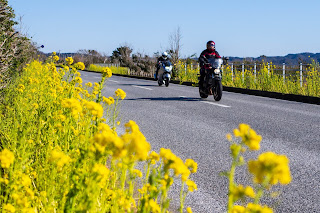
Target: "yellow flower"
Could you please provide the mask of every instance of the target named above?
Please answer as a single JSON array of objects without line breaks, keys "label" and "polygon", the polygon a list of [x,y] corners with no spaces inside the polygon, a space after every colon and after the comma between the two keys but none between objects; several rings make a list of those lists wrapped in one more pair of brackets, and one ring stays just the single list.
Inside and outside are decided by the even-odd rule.
[{"label": "yellow flower", "polygon": [[227,134],[226,137],[228,141],[232,141],[232,135],[231,134]]},{"label": "yellow flower", "polygon": [[252,187],[249,186],[245,187],[243,185],[239,184],[240,185],[231,187],[230,192],[234,202],[235,202],[240,199],[244,197],[245,196],[253,198],[255,197],[255,193]]},{"label": "yellow flower", "polygon": [[54,57],[53,55],[53,60],[56,61],[60,60],[59,59],[59,58],[56,54]]},{"label": "yellow flower", "polygon": [[115,92],[115,94],[116,96],[122,98],[120,99],[124,99],[126,96],[126,94],[122,89],[118,88]]},{"label": "yellow flower", "polygon": [[257,212],[262,213],[273,213],[273,210],[267,206],[266,205],[262,206],[258,204],[248,203],[248,204],[244,212],[247,213],[253,213]]},{"label": "yellow flower", "polygon": [[148,159],[149,161],[150,159],[151,164],[155,164],[157,162],[155,161],[159,161],[160,157],[159,154],[158,154],[154,151],[153,151],[149,154]]},{"label": "yellow flower", "polygon": [[150,200],[149,201],[149,206],[151,207],[151,211],[154,213],[160,213],[161,211],[161,210],[158,204],[152,199]]},{"label": "yellow flower", "polygon": [[191,193],[192,192],[195,190],[197,190],[197,185],[193,182],[195,181],[189,180],[187,180],[186,183],[188,187],[188,189]]},{"label": "yellow flower", "polygon": [[39,107],[40,106],[36,103],[33,103],[32,106],[33,109],[38,109]]},{"label": "yellow flower", "polygon": [[110,68],[108,67],[104,67],[101,72],[103,73],[103,77],[111,78],[110,77],[112,76],[112,72]]},{"label": "yellow flower", "polygon": [[14,156],[13,152],[12,152],[5,148],[6,149],[4,149],[0,152],[0,156],[1,166],[3,168],[9,168],[12,163],[13,165],[14,158],[15,160]]},{"label": "yellow flower", "polygon": [[198,164],[193,160],[191,159],[186,159],[185,164],[192,173],[196,173],[197,171]]},{"label": "yellow flower", "polygon": [[77,99],[73,98],[69,99],[63,99],[61,102],[61,106],[64,108],[70,108],[73,116],[74,117],[76,118],[78,115],[82,113],[82,108],[81,104]]},{"label": "yellow flower", "polygon": [[85,84],[87,87],[92,87],[92,83],[90,82],[89,82]]},{"label": "yellow flower", "polygon": [[112,97],[107,98],[103,96],[102,100],[103,98],[103,102],[104,102],[109,105],[113,104],[114,102],[114,98]]},{"label": "yellow flower", "polygon": [[81,84],[82,82],[82,78],[80,77],[76,77],[75,80],[75,82]]},{"label": "yellow flower", "polygon": [[234,206],[233,206],[230,212],[233,213],[245,213],[245,207],[237,205],[236,205]]},{"label": "yellow flower", "polygon": [[93,116],[96,117],[101,118],[103,114],[103,107],[101,106],[102,105],[93,101],[90,101],[85,103],[86,108],[90,111]]},{"label": "yellow flower", "polygon": [[248,166],[249,170],[254,176],[254,181],[258,183],[263,183],[266,177],[267,178],[269,179],[268,183],[272,185],[274,185],[280,182],[280,184],[289,184],[291,181],[290,171],[289,164],[289,159],[284,155],[278,155],[272,152],[265,152],[267,153],[262,153],[258,158],[257,160],[251,160],[248,162]]},{"label": "yellow flower", "polygon": [[54,52],[51,54],[55,56],[56,54],[56,52]]},{"label": "yellow flower", "polygon": [[262,139],[262,137],[261,136],[256,134],[256,132],[252,129],[251,129],[249,125],[245,124],[240,124],[239,127],[239,129],[234,129],[234,133],[235,137],[240,137],[242,138],[242,142],[250,148],[250,150],[259,150],[260,148],[260,143]]},{"label": "yellow flower", "polygon": [[84,70],[85,68],[85,66],[83,62],[78,62],[74,65],[76,69],[80,70]]},{"label": "yellow flower", "polygon": [[105,165],[101,164],[95,164],[92,170],[92,172],[97,174],[96,178],[99,183],[99,185],[102,189],[105,186],[107,181],[109,177],[110,171]]},{"label": "yellow flower", "polygon": [[133,172],[133,174],[137,175],[138,177],[142,177],[142,172],[140,170],[134,169]]},{"label": "yellow flower", "polygon": [[51,151],[51,155],[50,156],[49,161],[55,163],[57,165],[58,169],[60,169],[65,165],[71,162],[71,158],[67,155],[65,154],[61,151],[57,149],[55,149]]},{"label": "yellow flower", "polygon": [[68,57],[65,59],[70,66],[73,62],[73,58],[72,57]]},{"label": "yellow flower", "polygon": [[187,213],[192,213],[192,211],[191,207],[187,207],[186,211],[187,209]]},{"label": "yellow flower", "polygon": [[8,212],[13,213],[15,212],[15,207],[13,205],[9,204],[5,204],[3,207],[4,212]]}]

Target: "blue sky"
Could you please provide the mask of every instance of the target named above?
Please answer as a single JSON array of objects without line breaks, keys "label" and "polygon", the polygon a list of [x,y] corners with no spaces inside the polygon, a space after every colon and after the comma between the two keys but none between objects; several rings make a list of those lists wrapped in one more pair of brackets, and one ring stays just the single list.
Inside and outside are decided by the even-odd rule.
[{"label": "blue sky", "polygon": [[144,0],[57,0],[53,1],[35,0],[9,0],[9,5],[13,7],[17,16],[22,18],[22,24],[18,27],[39,45],[44,45],[43,52],[75,52],[80,49],[94,49],[109,56],[114,49],[124,44],[130,45],[134,51],[150,55],[158,51],[163,51],[169,47],[169,37],[179,26],[182,34],[182,43],[181,54],[184,58],[195,53],[200,54],[208,40],[214,40],[218,51],[222,56],[257,57],[261,55],[274,56],[282,56],[291,53],[309,52],[314,53],[320,52],[320,0],[306,0],[302,1],[292,0],[206,0],[196,1],[164,0],[160,1]]}]

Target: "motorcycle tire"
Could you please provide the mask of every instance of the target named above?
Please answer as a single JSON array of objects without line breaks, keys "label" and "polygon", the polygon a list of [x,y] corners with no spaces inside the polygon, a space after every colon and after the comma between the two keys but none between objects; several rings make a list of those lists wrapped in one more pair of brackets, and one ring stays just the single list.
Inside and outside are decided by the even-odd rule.
[{"label": "motorcycle tire", "polygon": [[222,91],[223,89],[221,81],[217,81],[216,84],[216,85],[213,92],[213,96],[215,101],[220,101],[222,97]]},{"label": "motorcycle tire", "polygon": [[199,93],[201,98],[207,98],[208,96],[209,95],[201,91],[200,90],[199,88]]},{"label": "motorcycle tire", "polygon": [[165,78],[165,86],[168,87],[169,85],[169,78]]},{"label": "motorcycle tire", "polygon": [[161,86],[162,86],[163,82],[163,81],[158,80],[158,85]]}]

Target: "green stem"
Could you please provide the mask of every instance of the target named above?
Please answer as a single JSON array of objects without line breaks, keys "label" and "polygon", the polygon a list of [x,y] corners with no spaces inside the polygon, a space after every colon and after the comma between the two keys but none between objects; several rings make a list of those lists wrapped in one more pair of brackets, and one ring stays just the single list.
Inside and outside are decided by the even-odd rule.
[{"label": "green stem", "polygon": [[181,185],[180,198],[180,213],[183,213],[184,203],[184,198],[183,194],[184,188],[184,183],[183,181]]}]

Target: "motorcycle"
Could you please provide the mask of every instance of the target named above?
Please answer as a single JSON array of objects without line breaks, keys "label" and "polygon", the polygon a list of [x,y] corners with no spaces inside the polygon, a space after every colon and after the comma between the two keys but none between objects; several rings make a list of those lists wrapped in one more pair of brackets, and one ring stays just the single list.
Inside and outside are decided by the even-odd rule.
[{"label": "motorcycle", "polygon": [[222,97],[222,91],[223,89],[221,81],[222,79],[221,65],[223,64],[223,60],[220,58],[210,58],[206,60],[208,61],[207,65],[209,65],[210,69],[205,69],[205,74],[203,83],[202,88],[204,89],[200,90],[200,86],[199,84],[199,89],[200,97],[203,98],[207,98],[209,94],[210,95],[213,95],[215,101],[220,101]]},{"label": "motorcycle", "polygon": [[164,83],[167,88],[169,85],[169,83],[171,78],[171,74],[173,67],[170,61],[162,61],[160,64],[160,68],[158,72],[158,84],[160,87]]}]

